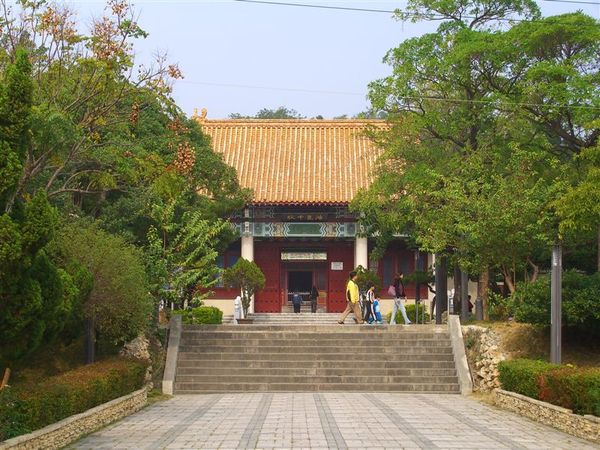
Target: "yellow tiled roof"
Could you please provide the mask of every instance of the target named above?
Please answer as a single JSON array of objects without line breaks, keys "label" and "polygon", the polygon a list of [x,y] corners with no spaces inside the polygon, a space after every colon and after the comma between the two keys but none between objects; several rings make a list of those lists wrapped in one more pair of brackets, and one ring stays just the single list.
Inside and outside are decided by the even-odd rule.
[{"label": "yellow tiled roof", "polygon": [[254,191],[253,204],[348,204],[360,188],[368,187],[376,160],[381,151],[362,133],[368,125],[379,127],[385,126],[385,121],[375,120],[199,120],[204,132],[212,138],[213,149],[223,155],[225,162],[237,170],[240,184]]}]

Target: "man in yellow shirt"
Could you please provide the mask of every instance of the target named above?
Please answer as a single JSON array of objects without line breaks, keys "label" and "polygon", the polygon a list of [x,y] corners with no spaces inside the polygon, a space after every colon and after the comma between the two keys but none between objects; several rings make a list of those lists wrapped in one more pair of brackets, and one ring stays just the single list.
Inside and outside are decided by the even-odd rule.
[{"label": "man in yellow shirt", "polygon": [[357,271],[352,271],[349,275],[349,280],[347,284],[346,291],[346,295],[347,305],[345,310],[338,321],[339,324],[344,324],[344,320],[350,312],[353,312],[355,317],[354,319],[357,323],[361,324],[363,323],[361,311],[359,303],[359,290],[358,286],[356,282],[357,276]]}]

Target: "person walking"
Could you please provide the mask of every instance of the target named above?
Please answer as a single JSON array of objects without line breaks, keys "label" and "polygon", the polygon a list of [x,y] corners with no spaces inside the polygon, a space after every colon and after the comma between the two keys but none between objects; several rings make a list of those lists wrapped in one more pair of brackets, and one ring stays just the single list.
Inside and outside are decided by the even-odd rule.
[{"label": "person walking", "polygon": [[356,323],[363,324],[359,302],[359,290],[358,286],[356,282],[357,276],[357,271],[352,271],[349,275],[349,279],[346,288],[346,298],[347,304],[346,308],[338,320],[338,324],[344,324],[344,321],[350,312],[354,312],[354,319]]},{"label": "person walking", "polygon": [[310,297],[311,307],[311,311],[312,313],[316,313],[317,309],[317,305],[318,295],[319,297],[318,289],[313,285],[311,290]]},{"label": "person walking", "polygon": [[363,319],[365,322],[370,323],[374,322],[376,320],[373,308],[375,299],[375,284],[371,283],[366,293],[366,297],[364,301],[364,307],[365,311]]},{"label": "person walking", "polygon": [[396,276],[393,283],[395,294],[394,304],[390,321],[390,324],[396,324],[396,315],[399,309],[403,317],[405,325],[408,325],[412,323],[408,318],[406,313],[406,309],[404,304],[406,297],[405,293],[405,289],[403,279],[404,276],[402,272],[399,272]]},{"label": "person walking", "polygon": [[302,298],[298,292],[294,292],[292,296],[292,301],[294,312],[295,313],[300,313],[301,309],[301,304]]}]

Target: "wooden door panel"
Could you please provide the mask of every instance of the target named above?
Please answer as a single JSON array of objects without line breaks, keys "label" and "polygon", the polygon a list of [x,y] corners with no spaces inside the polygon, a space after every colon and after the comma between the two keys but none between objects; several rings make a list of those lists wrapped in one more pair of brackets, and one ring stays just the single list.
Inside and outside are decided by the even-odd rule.
[{"label": "wooden door panel", "polygon": [[281,313],[280,283],[280,274],[281,266],[279,245],[275,243],[265,242],[255,242],[254,254],[256,263],[264,273],[266,280],[264,289],[255,294],[255,312],[260,313]]},{"label": "wooden door panel", "polygon": [[[354,248],[352,242],[334,242],[330,248],[328,253],[329,275],[329,281],[327,301],[327,311],[335,313],[343,311],[346,306],[345,291],[349,272],[354,269]],[[343,262],[343,270],[331,270],[331,262]]]}]

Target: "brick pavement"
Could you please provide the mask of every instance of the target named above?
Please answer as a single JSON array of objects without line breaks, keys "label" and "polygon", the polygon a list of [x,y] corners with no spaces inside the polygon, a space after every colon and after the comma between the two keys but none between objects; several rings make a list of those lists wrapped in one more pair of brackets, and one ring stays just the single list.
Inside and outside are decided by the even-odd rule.
[{"label": "brick pavement", "polygon": [[70,448],[83,450],[114,449],[240,449],[244,448],[277,449],[295,448],[386,449],[597,449],[592,443],[579,439],[521,417],[457,395],[418,395],[390,393],[249,393],[234,394],[182,395],[153,405],[77,442]]}]

